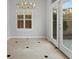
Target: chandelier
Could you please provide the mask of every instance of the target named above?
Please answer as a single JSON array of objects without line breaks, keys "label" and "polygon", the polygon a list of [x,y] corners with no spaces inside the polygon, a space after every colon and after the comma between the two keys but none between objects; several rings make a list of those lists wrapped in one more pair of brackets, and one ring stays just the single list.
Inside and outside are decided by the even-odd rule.
[{"label": "chandelier", "polygon": [[27,0],[22,1],[24,2],[16,3],[16,7],[19,8],[28,9],[26,8],[31,9],[35,7],[36,0],[33,0],[33,2],[30,2]]}]

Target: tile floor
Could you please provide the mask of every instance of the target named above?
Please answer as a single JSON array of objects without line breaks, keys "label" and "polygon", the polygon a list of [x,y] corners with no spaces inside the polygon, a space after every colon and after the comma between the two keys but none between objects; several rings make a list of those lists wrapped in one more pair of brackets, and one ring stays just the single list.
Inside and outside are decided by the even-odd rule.
[{"label": "tile floor", "polygon": [[12,38],[8,40],[7,43],[7,59],[69,59],[57,49],[46,39],[43,38],[39,39],[41,38],[38,39],[34,38],[36,39],[30,38],[31,39],[25,38]]}]

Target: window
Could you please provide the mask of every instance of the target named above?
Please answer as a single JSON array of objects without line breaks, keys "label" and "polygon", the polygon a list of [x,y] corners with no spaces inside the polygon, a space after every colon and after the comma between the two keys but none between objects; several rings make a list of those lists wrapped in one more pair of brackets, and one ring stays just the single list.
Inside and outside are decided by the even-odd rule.
[{"label": "window", "polygon": [[25,23],[25,28],[31,28],[32,27],[31,24],[32,23],[31,20],[26,20]]},{"label": "window", "polygon": [[26,14],[25,17],[25,28],[32,28],[32,23],[31,18],[32,20],[32,15],[30,14]]},{"label": "window", "polygon": [[17,23],[17,27],[20,28],[24,28],[24,24],[23,20],[18,20]]},{"label": "window", "polygon": [[31,29],[32,27],[32,14],[17,14],[17,28],[19,29],[23,29],[23,28],[27,29]]}]

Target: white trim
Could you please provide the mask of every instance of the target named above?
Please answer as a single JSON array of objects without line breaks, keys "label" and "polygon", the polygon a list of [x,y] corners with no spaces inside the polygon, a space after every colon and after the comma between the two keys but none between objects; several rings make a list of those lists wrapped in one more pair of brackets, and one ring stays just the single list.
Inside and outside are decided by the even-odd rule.
[{"label": "white trim", "polygon": [[9,36],[7,37],[8,39],[13,38],[48,38],[45,36]]}]

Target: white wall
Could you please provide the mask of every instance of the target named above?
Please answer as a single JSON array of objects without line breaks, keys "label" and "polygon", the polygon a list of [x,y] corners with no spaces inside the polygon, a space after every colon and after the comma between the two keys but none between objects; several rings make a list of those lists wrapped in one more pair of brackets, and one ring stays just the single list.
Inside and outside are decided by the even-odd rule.
[{"label": "white wall", "polygon": [[51,20],[50,7],[51,3],[53,3],[53,0],[47,0],[47,36],[50,40],[51,36]]},{"label": "white wall", "polygon": [[[16,0],[8,0],[8,20],[7,18],[8,26],[8,37],[13,36],[46,36],[47,34],[46,28],[47,29],[46,25],[47,21],[46,23],[47,18],[46,20],[47,16],[46,18],[46,1],[48,0],[37,0],[36,5],[36,7],[31,11],[33,11],[32,15],[33,13],[32,18],[33,16],[32,20],[33,24],[32,22],[32,27],[33,29],[29,31],[27,30],[18,30],[16,27]],[[49,20],[49,19],[48,18],[48,20]]]}]

